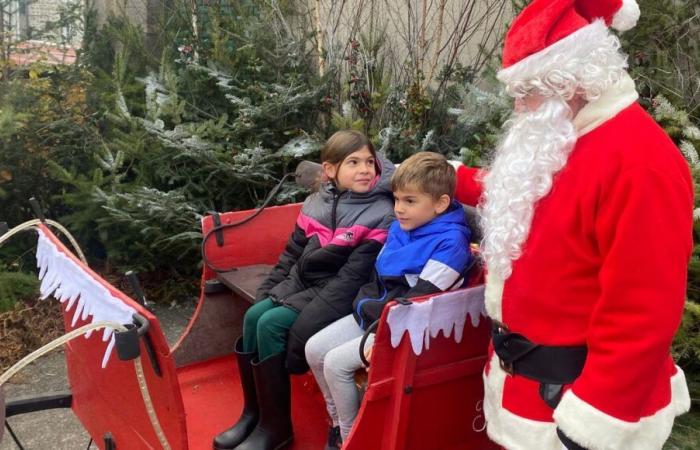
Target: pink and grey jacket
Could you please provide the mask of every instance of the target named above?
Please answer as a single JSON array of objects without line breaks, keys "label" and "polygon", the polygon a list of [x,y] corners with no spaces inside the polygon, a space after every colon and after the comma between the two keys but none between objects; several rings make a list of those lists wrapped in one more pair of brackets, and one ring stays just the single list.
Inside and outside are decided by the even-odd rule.
[{"label": "pink and grey jacket", "polygon": [[302,373],[308,370],[304,355],[304,346],[311,336],[336,320],[352,313],[352,303],[360,287],[369,280],[376,258],[386,239],[389,226],[394,219],[393,210],[393,197],[390,180],[394,170],[393,164],[378,154],[381,171],[369,193],[360,194],[349,191],[338,191],[332,183],[324,183],[318,191],[307,198],[303,205],[294,230],[277,264],[257,292],[257,300],[270,298],[275,302],[299,312],[299,316],[290,331],[287,349],[287,366],[291,373]]}]

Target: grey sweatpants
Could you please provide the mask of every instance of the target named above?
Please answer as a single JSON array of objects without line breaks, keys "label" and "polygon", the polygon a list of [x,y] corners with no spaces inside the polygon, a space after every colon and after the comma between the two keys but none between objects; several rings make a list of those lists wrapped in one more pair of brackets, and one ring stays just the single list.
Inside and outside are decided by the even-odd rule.
[{"label": "grey sweatpants", "polygon": [[[357,323],[351,314],[338,320],[320,331],[310,338],[305,347],[306,359],[312,370],[326,402],[328,413],[332,420],[334,426],[339,426],[343,440],[347,438],[360,406],[360,393],[354,381],[354,372],[363,366],[359,353],[359,345],[364,331]],[[365,348],[369,348],[373,343],[375,334],[371,334],[366,341]]]}]

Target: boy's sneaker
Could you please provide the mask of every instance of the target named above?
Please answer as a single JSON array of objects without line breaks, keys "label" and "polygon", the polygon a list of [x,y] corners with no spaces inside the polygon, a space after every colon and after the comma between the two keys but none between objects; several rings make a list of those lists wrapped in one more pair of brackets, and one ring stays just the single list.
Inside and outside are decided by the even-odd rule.
[{"label": "boy's sneaker", "polygon": [[329,429],[327,443],[324,450],[339,450],[342,445],[342,441],[340,432],[340,428],[337,426],[331,426]]}]

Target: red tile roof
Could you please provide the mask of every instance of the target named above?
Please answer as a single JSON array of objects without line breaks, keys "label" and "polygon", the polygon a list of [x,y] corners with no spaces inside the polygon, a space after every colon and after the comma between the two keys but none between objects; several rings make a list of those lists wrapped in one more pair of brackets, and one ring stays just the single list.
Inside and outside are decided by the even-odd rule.
[{"label": "red tile roof", "polygon": [[69,46],[63,46],[47,42],[37,41],[26,41],[18,44],[10,55],[10,62],[22,66],[28,65],[35,62],[42,61],[51,65],[57,65],[61,64],[68,65],[75,63],[77,56],[76,48]]}]

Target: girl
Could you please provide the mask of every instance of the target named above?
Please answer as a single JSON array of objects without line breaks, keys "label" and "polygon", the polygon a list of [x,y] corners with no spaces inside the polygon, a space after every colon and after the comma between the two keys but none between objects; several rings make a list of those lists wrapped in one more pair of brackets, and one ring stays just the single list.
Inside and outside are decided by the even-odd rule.
[{"label": "girl", "polygon": [[243,336],[236,341],[235,349],[245,401],[242,415],[234,426],[214,438],[214,449],[269,450],[281,448],[291,442],[293,436],[290,409],[290,392],[289,373],[304,373],[308,368],[304,354],[304,347],[309,337],[333,322],[351,312],[353,300],[359,289],[369,278],[376,258],[386,238],[388,226],[393,221],[393,202],[390,181],[394,168],[390,162],[377,155],[370,141],[361,133],[354,131],[339,131],[328,140],[321,152],[321,158],[325,182],[304,202],[294,230],[277,264],[258,290],[256,304],[245,313],[243,325]]}]

